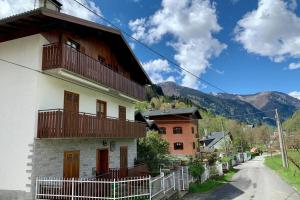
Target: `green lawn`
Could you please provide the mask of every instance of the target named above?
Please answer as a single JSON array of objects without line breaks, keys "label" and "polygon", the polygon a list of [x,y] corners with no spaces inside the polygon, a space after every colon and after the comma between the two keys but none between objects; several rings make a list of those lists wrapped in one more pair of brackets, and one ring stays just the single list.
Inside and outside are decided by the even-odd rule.
[{"label": "green lawn", "polygon": [[214,178],[215,179],[210,179],[205,182],[201,184],[202,183],[192,183],[189,188],[189,192],[194,193],[204,192],[208,192],[209,191],[217,188],[226,183],[230,182],[233,176],[233,175],[238,171],[234,169],[232,170],[231,170],[225,174],[223,175],[225,176]]},{"label": "green lawn", "polygon": [[[288,183],[293,186],[299,191],[300,191],[300,171],[295,165],[290,162],[289,161],[289,165],[288,169],[284,169],[282,166],[282,162],[280,154],[276,156],[270,157],[266,157],[264,164],[273,170],[278,174]],[[288,154],[291,157],[295,160],[299,162],[300,158],[300,154],[297,152],[293,151],[289,151]]]}]

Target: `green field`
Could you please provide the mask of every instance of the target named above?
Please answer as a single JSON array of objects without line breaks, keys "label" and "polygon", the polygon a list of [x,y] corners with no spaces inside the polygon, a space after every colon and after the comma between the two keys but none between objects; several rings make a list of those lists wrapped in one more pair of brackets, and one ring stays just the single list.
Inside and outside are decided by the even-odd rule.
[{"label": "green field", "polygon": [[194,193],[204,192],[208,192],[209,191],[217,188],[225,184],[226,183],[230,182],[233,176],[233,175],[238,171],[234,169],[223,175],[225,176],[214,178],[215,179],[210,179],[203,183],[202,184],[197,182],[196,183],[192,183],[189,188],[189,192]]},{"label": "green field", "polygon": [[[266,157],[265,162],[264,164],[273,170],[277,173],[288,183],[299,191],[300,191],[300,171],[293,163],[289,162],[289,166],[288,169],[284,169],[282,166],[282,162],[280,154],[276,156],[270,157]],[[288,156],[292,158],[299,163],[300,161],[300,153],[299,153],[295,151],[289,151],[288,154]]]}]

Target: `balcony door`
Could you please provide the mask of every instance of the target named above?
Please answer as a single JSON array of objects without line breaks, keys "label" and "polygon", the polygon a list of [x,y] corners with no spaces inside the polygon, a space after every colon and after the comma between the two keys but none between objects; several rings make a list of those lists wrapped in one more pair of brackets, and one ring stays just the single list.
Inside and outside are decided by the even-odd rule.
[{"label": "balcony door", "polygon": [[127,146],[121,146],[120,149],[120,175],[121,179],[122,177],[126,177],[128,174],[128,151]]},{"label": "balcony door", "polygon": [[119,106],[119,120],[122,121],[126,121],[126,107],[122,106]]},{"label": "balcony door", "polygon": [[80,160],[80,152],[78,151],[65,151],[64,154],[64,163],[63,174],[64,178],[79,178],[79,174]]},{"label": "balcony door", "polygon": [[65,136],[71,136],[78,133],[79,121],[79,94],[74,93],[67,91],[65,91],[64,94],[64,132]]}]

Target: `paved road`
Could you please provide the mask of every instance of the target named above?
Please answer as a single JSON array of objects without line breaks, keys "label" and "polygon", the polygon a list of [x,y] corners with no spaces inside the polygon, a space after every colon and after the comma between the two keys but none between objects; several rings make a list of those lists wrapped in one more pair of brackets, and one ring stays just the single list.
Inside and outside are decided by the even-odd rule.
[{"label": "paved road", "polygon": [[233,176],[232,182],[225,185],[212,192],[201,194],[199,193],[189,194],[183,199],[188,200],[206,199],[213,200],[227,200],[231,199],[240,200],[300,200],[300,194],[298,193],[291,187],[286,183],[277,175],[272,171],[263,165],[263,157],[259,156],[252,160],[235,167],[240,170]]}]

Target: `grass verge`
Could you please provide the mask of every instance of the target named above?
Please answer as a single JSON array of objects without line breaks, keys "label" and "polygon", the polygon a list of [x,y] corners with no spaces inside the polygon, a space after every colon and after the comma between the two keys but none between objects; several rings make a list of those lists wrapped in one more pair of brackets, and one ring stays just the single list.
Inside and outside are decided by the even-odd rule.
[{"label": "grass verge", "polygon": [[189,192],[194,193],[208,192],[209,191],[217,188],[225,184],[226,183],[230,182],[233,176],[237,171],[236,169],[233,169],[224,174],[224,176],[220,177],[218,177],[210,179],[203,183],[195,182],[197,183],[192,183],[189,188]]},{"label": "grass verge", "polygon": [[[268,167],[273,170],[278,174],[289,184],[295,188],[299,191],[300,191],[300,171],[293,163],[289,162],[289,166],[288,169],[283,168],[282,166],[282,162],[280,154],[272,157],[266,157],[265,160],[264,164]],[[297,156],[296,154],[294,155],[292,154],[294,153],[289,152],[288,154],[293,156],[293,157]]]}]

